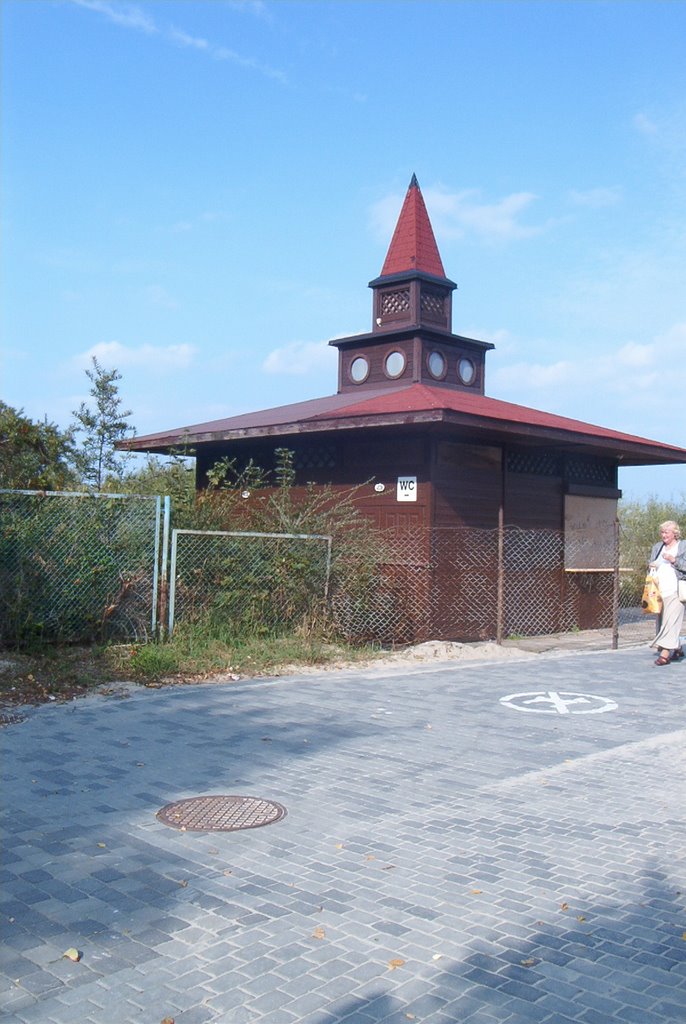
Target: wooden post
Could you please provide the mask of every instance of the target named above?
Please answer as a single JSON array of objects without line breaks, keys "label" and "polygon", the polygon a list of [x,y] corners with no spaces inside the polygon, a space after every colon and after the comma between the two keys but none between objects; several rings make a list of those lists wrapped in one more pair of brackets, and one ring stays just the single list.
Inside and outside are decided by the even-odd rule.
[{"label": "wooden post", "polygon": [[497,589],[496,632],[496,643],[501,646],[503,641],[505,612],[504,605],[504,532],[505,512],[504,508],[505,492],[506,452],[504,446],[501,450],[501,486],[498,516],[497,568]]},{"label": "wooden post", "polygon": [[612,599],[612,650],[618,649],[619,629],[620,558],[620,526],[619,521],[616,517],[614,524],[613,582]]}]

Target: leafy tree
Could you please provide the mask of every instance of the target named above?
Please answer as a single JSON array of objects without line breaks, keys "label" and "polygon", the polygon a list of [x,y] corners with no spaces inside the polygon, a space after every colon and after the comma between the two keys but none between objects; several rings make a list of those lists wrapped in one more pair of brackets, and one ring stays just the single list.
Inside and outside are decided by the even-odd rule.
[{"label": "leafy tree", "polygon": [[622,528],[633,535],[638,537],[649,547],[659,539],[659,527],[662,522],[669,520],[674,520],[680,523],[683,533],[686,533],[686,493],[679,499],[666,500],[651,496],[642,501],[632,500],[624,500],[620,502],[618,514]]},{"label": "leafy tree", "polygon": [[632,500],[624,500],[620,502],[618,512],[621,530],[622,557],[627,564],[647,562],[652,545],[659,540],[659,526],[664,521],[673,520],[681,524],[682,536],[686,536],[686,493],[679,499],[666,501],[655,496],[651,496],[642,501]]},{"label": "leafy tree", "polygon": [[143,464],[128,472],[119,483],[118,489],[127,494],[146,495],[167,495],[171,496],[175,527],[185,527],[189,525],[195,499],[195,469],[191,459],[180,454],[166,459],[148,455]]},{"label": "leafy tree", "polygon": [[94,409],[83,402],[72,414],[77,418],[71,429],[80,444],[75,453],[75,463],[84,482],[92,485],[99,491],[103,486],[108,473],[120,480],[124,473],[125,457],[116,452],[115,443],[135,433],[127,420],[132,414],[130,410],[123,410],[118,384],[123,376],[115,369],[105,370],[93,355],[92,368],[85,371],[92,385],[89,393],[94,401]]},{"label": "leafy tree", "polygon": [[14,489],[58,490],[73,488],[77,481],[72,465],[74,453],[71,433],[62,431],[46,418],[38,423],[25,416],[22,408],[18,411],[0,400],[0,487]]}]

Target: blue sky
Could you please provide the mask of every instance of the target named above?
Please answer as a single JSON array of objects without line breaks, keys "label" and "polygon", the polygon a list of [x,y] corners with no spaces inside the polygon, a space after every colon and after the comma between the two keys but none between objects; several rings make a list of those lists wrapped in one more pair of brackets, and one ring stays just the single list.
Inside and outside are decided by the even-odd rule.
[{"label": "blue sky", "polygon": [[[65,426],[89,388],[84,371],[92,355],[123,373],[121,392],[139,434],[334,393],[337,356],[328,339],[371,329],[371,294],[366,284],[379,273],[411,174],[417,173],[448,276],[458,282],[452,329],[496,344],[487,361],[486,394],[686,447],[686,2],[635,2],[330,2],[47,0],[3,0],[3,265],[1,397],[10,404]],[[620,484],[628,497],[686,495],[686,467],[622,470]]]}]

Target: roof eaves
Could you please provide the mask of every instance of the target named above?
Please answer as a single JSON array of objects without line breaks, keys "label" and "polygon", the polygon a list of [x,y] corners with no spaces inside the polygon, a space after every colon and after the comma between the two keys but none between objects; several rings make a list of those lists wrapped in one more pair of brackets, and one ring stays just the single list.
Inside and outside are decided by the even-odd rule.
[{"label": "roof eaves", "polygon": [[665,463],[686,463],[686,450],[659,442],[607,430],[597,434],[591,426],[571,421],[569,426],[524,422],[514,419],[505,419],[472,412],[463,412],[438,407],[430,409],[388,412],[352,413],[341,412],[336,417],[327,420],[319,416],[306,430],[338,430],[435,423],[463,428],[473,433],[485,434],[506,433],[518,438],[540,443],[554,443],[568,446],[592,448],[640,458],[639,465],[648,455]]},{"label": "roof eaves", "polygon": [[373,288],[382,285],[388,285],[396,283],[402,283],[406,281],[420,279],[430,284],[449,285],[452,290],[458,288],[457,283],[442,275],[434,274],[424,270],[411,268],[409,269],[398,271],[380,276],[372,280],[368,283],[368,287]]},{"label": "roof eaves", "polygon": [[[433,424],[442,424],[464,428],[473,433],[506,433],[538,443],[545,442],[607,450],[619,449],[627,454],[656,456],[667,461],[680,461],[670,457],[676,455],[686,463],[686,450],[666,446],[660,443],[611,432],[603,435],[574,429],[543,424],[530,424],[469,413],[462,413],[443,408],[387,412],[354,413],[350,416],[343,410],[330,417],[324,414],[307,421],[285,425],[279,429],[270,427],[263,431],[252,430],[239,436],[269,436],[273,434],[305,434],[352,430]],[[226,440],[239,438],[236,434]]]},{"label": "roof eaves", "polygon": [[491,350],[495,348],[494,343],[483,341],[436,328],[417,324],[404,324],[400,327],[388,330],[382,333],[372,332],[330,339],[327,345],[341,349],[345,349],[360,345],[377,345],[388,344],[391,339],[405,338],[420,335],[440,343],[465,345],[482,350]]}]

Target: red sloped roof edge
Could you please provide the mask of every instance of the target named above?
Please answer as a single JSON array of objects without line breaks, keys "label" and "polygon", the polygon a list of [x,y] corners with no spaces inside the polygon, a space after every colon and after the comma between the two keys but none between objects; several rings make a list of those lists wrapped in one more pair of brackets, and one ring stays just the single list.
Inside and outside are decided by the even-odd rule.
[{"label": "red sloped roof edge", "polygon": [[337,420],[372,417],[419,416],[432,413],[451,412],[473,418],[481,423],[509,424],[515,427],[530,428],[580,434],[613,442],[654,447],[670,456],[679,455],[686,463],[686,449],[676,446],[496,399],[463,391],[455,391],[423,384],[413,384],[358,393],[339,394],[135,438],[117,445],[122,449],[145,450],[232,439],[240,436],[265,434],[278,435],[280,426],[291,431],[299,422],[314,427],[331,423],[334,429]]},{"label": "red sloped roof edge", "polygon": [[377,396],[359,402],[342,410],[334,415],[349,417],[396,412],[408,413],[442,409],[521,426],[531,426],[586,434],[599,438],[658,446],[672,452],[682,452],[686,457],[686,449],[638,436],[629,434],[555,414],[465,391],[453,391],[422,384],[414,384],[397,389],[388,389]]}]

